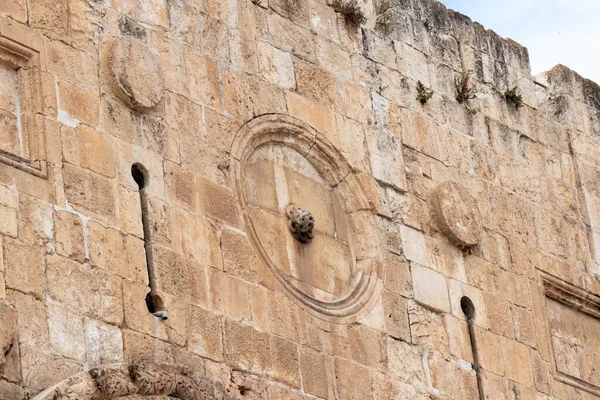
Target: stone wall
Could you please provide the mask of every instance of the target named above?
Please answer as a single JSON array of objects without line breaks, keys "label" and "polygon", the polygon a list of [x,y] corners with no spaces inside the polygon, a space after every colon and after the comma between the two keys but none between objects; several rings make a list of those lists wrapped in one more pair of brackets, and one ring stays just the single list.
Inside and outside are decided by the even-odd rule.
[{"label": "stone wall", "polygon": [[[223,399],[591,399],[600,397],[600,168],[600,87],[562,66],[532,78],[526,49],[432,0],[378,0],[360,5],[367,18],[362,28],[321,0],[1,0],[0,11],[0,399],[192,398]],[[509,103],[504,93],[515,87],[522,100]]]}]

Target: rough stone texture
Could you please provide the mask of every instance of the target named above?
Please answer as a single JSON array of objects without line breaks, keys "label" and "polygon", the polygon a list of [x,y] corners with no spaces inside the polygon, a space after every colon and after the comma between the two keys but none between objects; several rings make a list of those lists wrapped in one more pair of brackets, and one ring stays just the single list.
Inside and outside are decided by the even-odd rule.
[{"label": "rough stone texture", "polygon": [[150,48],[140,40],[130,36],[123,36],[115,41],[106,51],[104,63],[106,63],[111,84],[116,95],[134,109],[147,109],[155,106],[163,99],[165,88],[165,80],[158,52],[154,49]]},{"label": "rough stone texture", "polygon": [[[473,362],[477,361],[485,399],[600,399],[599,281],[600,267],[600,87],[561,65],[532,78],[526,49],[432,0],[359,1],[369,20],[364,27],[352,27],[326,1],[316,0],[111,0],[2,0],[0,8],[0,399],[112,398],[105,388],[126,388],[119,394],[131,398],[394,400],[439,398],[462,400],[479,398]],[[284,210],[292,202],[312,213],[315,223],[311,243],[300,243],[290,235]],[[160,321],[149,312],[145,299],[149,289],[148,259],[169,319]],[[472,70],[471,84],[487,97],[458,104],[454,78]],[[135,162],[145,166],[145,210],[130,169]],[[517,85],[525,103],[517,110],[505,102],[504,91]],[[417,80],[435,92],[425,105],[417,101]],[[460,304],[465,296],[475,305],[475,316],[468,321]],[[144,372],[139,362],[155,366]],[[472,352],[470,330],[478,352]]]},{"label": "rough stone texture", "polygon": [[482,232],[482,222],[476,202],[466,189],[452,182],[445,182],[438,186],[432,194],[432,216],[439,229],[456,245],[462,247],[467,247],[477,244],[481,238]]}]

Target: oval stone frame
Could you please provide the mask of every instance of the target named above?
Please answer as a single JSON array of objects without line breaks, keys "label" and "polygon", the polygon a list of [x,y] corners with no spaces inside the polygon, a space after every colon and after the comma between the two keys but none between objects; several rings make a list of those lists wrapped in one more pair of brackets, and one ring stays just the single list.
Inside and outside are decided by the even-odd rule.
[{"label": "oval stone frame", "polygon": [[[231,149],[231,177],[235,187],[235,195],[239,213],[243,221],[247,235],[254,248],[289,294],[298,301],[310,313],[321,319],[337,323],[352,323],[358,321],[369,313],[379,299],[383,287],[384,267],[382,252],[375,217],[371,211],[368,199],[355,175],[346,160],[325,137],[305,122],[289,116],[280,114],[268,114],[255,118],[244,125],[236,134]],[[354,231],[354,249],[356,268],[351,280],[342,293],[331,301],[319,300],[307,294],[291,283],[281,272],[270,258],[260,241],[247,209],[244,169],[246,162],[256,149],[270,143],[288,147],[299,153],[310,162],[327,182],[338,189],[342,199],[350,229]]]}]

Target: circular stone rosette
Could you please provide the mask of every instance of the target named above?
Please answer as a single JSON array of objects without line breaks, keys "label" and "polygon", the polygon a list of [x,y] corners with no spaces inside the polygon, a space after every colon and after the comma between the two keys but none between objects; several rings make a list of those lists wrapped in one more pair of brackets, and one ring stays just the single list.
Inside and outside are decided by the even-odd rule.
[{"label": "circular stone rosette", "polygon": [[444,182],[434,189],[432,198],[433,218],[438,228],[454,244],[459,247],[466,248],[477,244],[481,240],[482,232],[482,223],[481,218],[476,201],[468,192],[465,188],[453,182]]},{"label": "circular stone rosette", "polygon": [[[370,210],[369,202],[358,180],[344,158],[326,138],[306,123],[288,116],[271,114],[258,117],[249,122],[238,131],[231,149],[231,170],[237,203],[249,240],[261,258],[290,295],[312,314],[322,319],[339,323],[352,323],[364,317],[373,307],[381,293],[384,268],[375,217]],[[314,230],[312,240],[304,242],[295,238],[290,230],[289,209],[290,204],[306,210],[314,217]]]},{"label": "circular stone rosette", "polygon": [[153,108],[162,100],[165,90],[165,80],[158,52],[150,48],[141,40],[128,36],[124,36],[112,42],[106,50],[104,61],[108,74],[109,82],[116,96],[132,108],[138,110],[145,110]]}]

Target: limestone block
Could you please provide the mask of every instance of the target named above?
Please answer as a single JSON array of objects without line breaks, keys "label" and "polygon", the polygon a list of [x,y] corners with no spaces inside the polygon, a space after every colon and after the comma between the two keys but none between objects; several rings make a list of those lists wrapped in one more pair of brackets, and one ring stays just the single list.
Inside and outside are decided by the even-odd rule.
[{"label": "limestone block", "polygon": [[289,114],[302,120],[308,123],[327,138],[334,146],[339,147],[339,141],[336,130],[335,121],[335,114],[332,108],[328,105],[323,105],[308,99],[293,92],[286,92],[286,100]]},{"label": "limestone block", "polygon": [[190,279],[189,283],[190,303],[204,308],[208,308],[208,286],[207,267],[201,263],[188,259],[186,261]]},{"label": "limestone block", "polygon": [[300,0],[294,3],[290,3],[286,0],[269,0],[269,7],[271,8],[279,14],[302,26],[306,26],[308,22],[308,5],[306,0]]},{"label": "limestone block", "polygon": [[53,355],[42,353],[33,349],[25,348],[22,352],[22,359],[23,379],[26,386],[40,390],[44,389],[69,377],[83,370],[83,365],[78,362]]},{"label": "limestone block", "polygon": [[364,174],[360,174],[358,177],[362,187],[369,200],[370,205],[372,210],[379,215],[389,217],[391,216],[391,212],[388,203],[386,192],[380,185],[375,182],[375,180],[368,175]]},{"label": "limestone block", "polygon": [[24,23],[27,21],[27,3],[23,0],[9,0],[0,4],[0,13],[8,15],[17,20]]},{"label": "limestone block", "polygon": [[46,311],[44,303],[35,299],[34,297],[15,291],[8,290],[8,300],[14,307],[17,313],[19,330],[19,338],[21,345],[42,350],[47,350],[50,346]]},{"label": "limestone block", "polygon": [[79,165],[93,171],[111,178],[115,176],[115,156],[112,141],[109,136],[101,133],[95,130],[85,126],[80,126],[77,130],[79,146]]},{"label": "limestone block", "polygon": [[67,200],[77,209],[85,213],[89,213],[105,221],[110,221],[114,219],[116,215],[116,206],[115,201],[116,197],[113,182],[103,176],[66,164],[63,170],[63,175]]},{"label": "limestone block", "polygon": [[323,398],[330,398],[332,395],[332,359],[327,355],[308,348],[303,348],[300,353],[300,363],[304,392]]},{"label": "limestone block", "polygon": [[148,286],[137,283],[124,280],[123,285],[124,322],[127,327],[135,331],[166,341],[176,344],[181,346],[185,344],[187,336],[186,307],[182,301],[174,297],[161,292],[168,314],[168,318],[167,322],[159,321],[156,317],[149,313],[145,299],[149,290]]},{"label": "limestone block", "polygon": [[[186,68],[185,83],[188,90],[188,95],[190,99],[207,105],[216,110],[221,112],[221,98],[219,81],[218,76],[219,72],[217,66],[217,61],[212,57],[198,52],[185,46],[184,51],[184,59]],[[219,42],[220,48],[225,46]]]},{"label": "limestone block", "polygon": [[316,0],[308,0],[308,9],[309,13],[310,29],[319,36],[336,43],[340,42],[339,33],[337,27],[337,17],[332,7],[331,7]]},{"label": "limestone block", "polygon": [[291,387],[299,389],[301,385],[298,346],[296,343],[275,336],[271,336],[271,365],[269,373],[275,380],[280,381]]},{"label": "limestone block", "polygon": [[44,248],[37,246],[31,246],[15,240],[5,240],[5,276],[7,288],[15,289],[34,296],[41,299],[46,288],[46,284],[44,274]]},{"label": "limestone block", "polygon": [[17,207],[10,207],[0,204],[0,233],[12,237],[17,237],[18,227],[18,222]]},{"label": "limestone block", "polygon": [[410,322],[411,340],[413,344],[425,349],[434,350],[447,356],[449,355],[449,332],[446,331],[446,327],[444,323],[444,317],[448,314],[441,315],[436,312],[426,308],[413,301],[408,301],[408,317]]},{"label": "limestone block", "polygon": [[423,266],[429,266],[429,262],[427,253],[427,249],[424,235],[420,232],[407,226],[402,225],[400,228],[404,256],[410,261],[416,262]]},{"label": "limestone block", "polygon": [[66,308],[55,302],[49,302],[47,311],[48,313],[48,323],[51,348],[62,356],[67,358],[81,361],[85,361],[86,353],[86,348],[84,332],[83,317],[77,315],[71,312]]},{"label": "limestone block", "polygon": [[504,338],[502,342],[506,376],[510,379],[527,386],[532,386],[533,384],[532,368],[530,356],[530,348],[516,341]]},{"label": "limestone block", "polygon": [[6,400],[20,400],[25,398],[25,391],[19,386],[15,384],[2,380],[0,380],[0,394],[1,392]]},{"label": "limestone block", "polygon": [[419,347],[411,345],[405,342],[391,338],[387,338],[387,346],[389,373],[389,377],[393,379],[408,382],[414,381],[422,383],[425,379],[425,374],[423,370],[423,356],[422,351]]},{"label": "limestone block", "polygon": [[188,347],[190,351],[201,356],[212,360],[219,361],[223,361],[223,346],[222,339],[221,318],[209,311],[199,307],[188,306]]},{"label": "limestone block", "polygon": [[117,96],[132,108],[142,110],[154,107],[163,99],[165,87],[165,80],[157,50],[150,48],[140,40],[130,36],[123,36],[119,40],[115,40],[106,51],[104,62],[108,70],[111,87]]},{"label": "limestone block", "polygon": [[87,319],[85,322],[85,328],[86,360],[91,366],[114,363],[119,363],[124,361],[123,348],[123,340],[121,330],[116,327],[103,323],[97,320]]},{"label": "limestone block", "polygon": [[369,29],[362,29],[363,34],[364,56],[374,61],[385,65],[391,68],[396,68],[396,54],[394,50],[393,42],[391,39],[378,36],[375,32]]},{"label": "limestone block", "polygon": [[473,357],[470,336],[468,323],[453,316],[446,314],[444,317],[444,322],[448,336],[448,346],[451,355],[471,363],[474,362]]},{"label": "limestone block", "polygon": [[[477,344],[478,356],[480,364],[483,368],[496,374],[502,376],[505,372],[505,366],[502,349],[502,337],[480,328],[476,327],[474,331],[475,341]],[[510,368],[515,368],[515,365],[510,364]],[[529,364],[526,368],[530,368]]]},{"label": "limestone block", "polygon": [[382,368],[386,353],[385,344],[382,333],[362,324],[356,324],[349,327],[348,333],[351,355],[353,360],[365,366],[380,369]]},{"label": "limestone block", "polygon": [[59,102],[59,120],[67,125],[75,127],[80,122],[93,126],[97,126],[99,121],[99,115],[100,105],[97,93],[89,91],[60,80],[58,84]]},{"label": "limestone block", "polygon": [[62,38],[68,34],[68,5],[66,0],[60,0],[56,1],[52,0],[34,0],[29,5],[29,16],[30,22],[33,27],[40,28],[49,33],[51,37]]},{"label": "limestone block", "polygon": [[[449,284],[449,292],[451,300],[452,315],[461,319],[466,320],[461,304],[461,300],[463,297],[467,297],[471,300],[475,307],[475,316],[473,322],[474,324],[484,328],[488,328],[488,322],[489,318],[486,308],[485,297],[483,293],[478,289],[453,279],[450,279]],[[497,318],[495,314],[493,318]]]},{"label": "limestone block", "polygon": [[233,193],[230,189],[216,184],[211,181],[204,179],[199,179],[200,200],[203,204],[203,208],[207,216],[223,221],[233,227],[239,226],[239,220],[236,206],[234,200]]},{"label": "limestone block", "polygon": [[385,322],[387,334],[391,337],[406,341],[410,341],[410,330],[408,318],[408,314],[407,301],[403,297],[391,292],[385,291],[383,294],[383,305],[386,318]]},{"label": "limestone block", "polygon": [[80,262],[84,261],[86,256],[83,239],[83,230],[81,218],[77,215],[66,211],[60,211],[55,213],[54,220],[56,247],[57,254],[67,257]]},{"label": "limestone block", "polygon": [[173,295],[179,296],[185,299],[189,298],[189,287],[188,289],[189,276],[186,263],[184,257],[164,247],[154,246],[155,262],[154,266],[158,281],[159,288],[163,291]]},{"label": "limestone block", "polygon": [[511,307],[512,312],[515,336],[518,341],[535,349],[537,342],[536,330],[532,312],[521,307],[515,306]]},{"label": "limestone block", "polygon": [[90,265],[98,267],[112,272],[119,276],[127,278],[144,284],[148,282],[144,245],[143,240],[131,235],[124,235],[120,232],[114,229],[108,228],[96,222],[90,221],[87,225],[87,238],[88,254]]},{"label": "limestone block", "polygon": [[267,373],[271,365],[271,351],[270,338],[268,334],[256,330],[248,325],[227,320],[225,323],[225,330],[224,334],[225,342],[225,359],[228,364],[235,368],[240,368],[257,373]]},{"label": "limestone block", "polygon": [[4,302],[0,302],[0,368],[7,362],[7,356],[13,347],[18,347],[17,324],[17,315],[14,309]]},{"label": "limestone block", "polygon": [[344,399],[351,400],[365,400],[371,398],[371,379],[369,370],[367,368],[341,358],[336,358],[334,363],[335,367],[336,385],[339,396]]},{"label": "limestone block", "polygon": [[410,271],[410,265],[403,258],[392,253],[387,253],[386,258],[386,269],[385,288],[390,291],[405,297],[412,297],[412,283]]},{"label": "limestone block", "polygon": [[280,50],[265,42],[258,42],[257,49],[258,52],[259,68],[264,79],[277,86],[283,89],[290,89],[295,87],[294,68],[291,55]]},{"label": "limestone block", "polygon": [[191,212],[196,212],[198,209],[198,187],[195,175],[181,168],[176,163],[165,163],[165,167],[167,179],[166,178],[169,198],[172,202],[182,207]]},{"label": "limestone block", "polygon": [[449,313],[451,309],[446,279],[438,273],[428,268],[413,264],[411,267],[412,278],[415,300],[426,307],[430,308],[437,312],[444,312]]},{"label": "limestone block", "polygon": [[123,319],[123,305],[121,285],[121,279],[98,268],[85,268],[78,263],[58,256],[47,256],[47,274],[49,294],[53,298],[84,314],[100,319],[109,323],[121,323]]},{"label": "limestone block", "polygon": [[61,80],[71,83],[89,90],[98,89],[98,81],[97,60],[92,56],[62,42],[57,40],[53,41],[45,41],[46,61],[47,69],[53,76],[57,77]]},{"label": "limestone block", "polygon": [[314,52],[315,46],[313,40],[313,36],[312,32],[297,25],[275,13],[272,13],[267,18],[270,34],[275,45],[285,51],[290,52],[304,59],[314,60],[315,56]]},{"label": "limestone block", "polygon": [[171,240],[173,249],[186,257],[213,267],[215,268],[222,269],[221,253],[216,229],[205,219],[180,210],[172,210],[171,215],[170,224],[172,233]]},{"label": "limestone block", "polygon": [[164,28],[168,27],[168,12],[165,0],[115,0],[114,8],[119,10],[123,13],[148,24],[158,26]]}]

